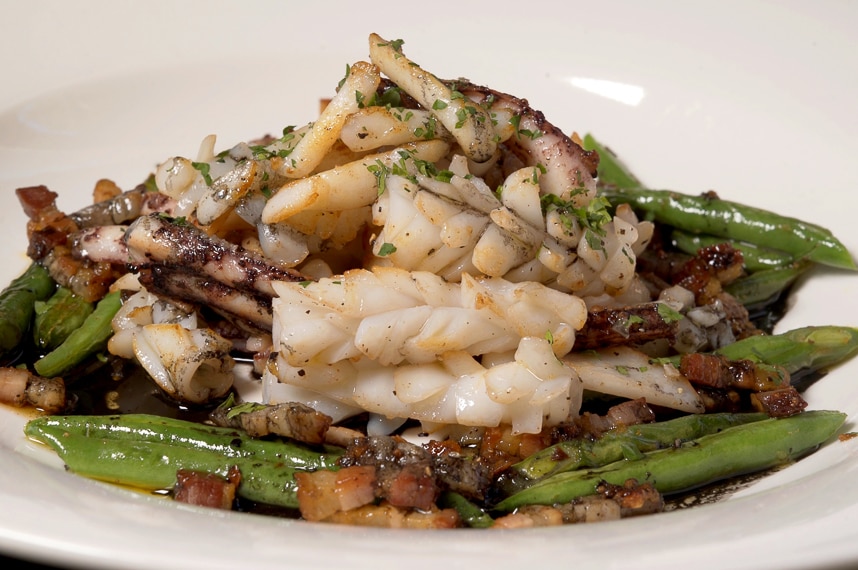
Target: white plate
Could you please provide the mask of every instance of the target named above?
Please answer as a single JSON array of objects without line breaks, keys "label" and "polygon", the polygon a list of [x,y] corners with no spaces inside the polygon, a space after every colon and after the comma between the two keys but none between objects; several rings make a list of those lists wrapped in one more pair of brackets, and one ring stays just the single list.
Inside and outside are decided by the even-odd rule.
[{"label": "white plate", "polygon": [[[141,180],[158,161],[175,154],[192,155],[203,136],[214,132],[223,146],[313,119],[319,97],[330,95],[348,63],[366,58],[368,33],[404,39],[408,55],[442,77],[462,76],[526,98],[564,130],[593,133],[611,145],[648,184],[695,193],[714,188],[722,196],[824,224],[856,252],[858,239],[853,220],[858,80],[857,3],[647,2],[488,3],[432,2],[405,8],[327,1],[314,8],[274,2],[76,2],[42,2],[5,8],[0,30],[5,85],[0,98],[0,215],[5,239],[0,258],[3,283],[25,268],[24,217],[12,191],[20,185],[46,184],[61,194],[60,206],[70,212],[88,202],[92,183],[104,176],[127,188]],[[73,476],[25,441],[20,432],[26,417],[0,409],[0,551],[46,562],[92,568],[381,568],[396,565],[412,568],[553,566],[663,568],[794,568],[858,562],[858,448],[855,442],[832,442],[816,454],[721,503],[690,510],[610,523],[524,531],[411,532],[338,527],[190,508]],[[797,291],[781,330],[812,324],[858,325],[857,275],[820,270]],[[851,431],[858,416],[858,361],[834,370],[806,394],[812,408],[846,410]]]}]

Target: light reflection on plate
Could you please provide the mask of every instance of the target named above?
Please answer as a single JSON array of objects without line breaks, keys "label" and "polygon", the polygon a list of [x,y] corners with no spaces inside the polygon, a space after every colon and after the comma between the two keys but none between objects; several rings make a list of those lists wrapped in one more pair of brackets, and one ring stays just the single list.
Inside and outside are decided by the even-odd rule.
[{"label": "light reflection on plate", "polygon": [[[400,25],[403,15],[362,14],[314,31],[293,29],[287,57],[278,59],[273,41],[252,55],[217,63],[198,54],[193,62],[134,69],[43,93],[0,110],[0,218],[6,231],[0,258],[3,283],[25,267],[24,218],[11,190],[19,186],[44,183],[61,194],[60,207],[71,211],[86,203],[94,180],[107,176],[127,188],[141,180],[157,162],[173,154],[192,155],[205,134],[215,133],[223,146],[313,119],[319,98],[330,95],[346,64],[365,57],[368,32],[404,38],[408,55],[442,77],[462,76],[526,98],[555,124],[580,133],[591,132],[614,148],[648,184],[691,192],[716,189],[720,195],[827,225],[855,253],[858,240],[851,214],[853,161],[857,150],[853,106],[858,87],[845,71],[858,64],[857,42],[845,34],[844,16],[785,4],[734,4],[703,8],[670,3],[600,7],[572,4],[515,20],[518,4],[498,2],[466,39],[440,38],[430,30]],[[767,477],[722,503],[640,519],[594,525],[524,531],[399,532],[309,524],[240,514],[202,511],[75,477],[60,470],[56,458],[24,440],[20,431],[27,417],[0,409],[0,550],[46,561],[106,568],[322,568],[407,566],[413,568],[474,565],[509,568],[556,562],[583,567],[665,568],[691,564],[696,568],[786,568],[858,560],[855,525],[858,520],[858,444],[837,441],[796,465]],[[800,286],[781,330],[813,324],[858,325],[858,308],[852,296],[858,276],[821,270]],[[811,407],[847,410],[851,431],[858,416],[858,362],[836,369],[807,393]],[[318,16],[310,7],[290,9],[293,21]],[[209,32],[228,29],[226,18],[206,22]],[[284,59],[301,65],[284,74]],[[260,21],[258,34],[276,29]],[[858,13],[831,3],[853,19]]]}]

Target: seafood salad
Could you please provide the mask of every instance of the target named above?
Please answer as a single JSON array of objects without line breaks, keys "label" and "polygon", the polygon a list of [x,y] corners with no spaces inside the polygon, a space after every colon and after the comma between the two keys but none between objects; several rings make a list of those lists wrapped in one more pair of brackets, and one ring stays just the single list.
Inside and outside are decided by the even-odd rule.
[{"label": "seafood salad", "polygon": [[[212,508],[259,511],[311,521],[412,528],[524,527],[610,520],[665,511],[670,497],[720,480],[779,467],[812,452],[842,430],[845,413],[808,409],[802,389],[858,350],[858,328],[816,325],[773,335],[772,328],[791,285],[818,265],[854,272],[855,259],[826,228],[722,199],[714,191],[698,196],[647,188],[599,139],[562,130],[522,98],[462,79],[442,80],[406,56],[403,42],[370,34],[368,60],[353,62],[313,121],[220,150],[214,135],[204,138],[196,157],[168,157],[137,188],[121,189],[109,180],[97,181],[92,204],[70,214],[57,209],[56,193],[44,186],[20,187],[16,194],[27,216],[29,268],[0,293],[0,402],[39,409],[25,435],[51,447],[73,473],[165,494],[178,501]],[[98,375],[119,379],[135,371],[176,411],[162,415],[122,409],[91,384]]]}]

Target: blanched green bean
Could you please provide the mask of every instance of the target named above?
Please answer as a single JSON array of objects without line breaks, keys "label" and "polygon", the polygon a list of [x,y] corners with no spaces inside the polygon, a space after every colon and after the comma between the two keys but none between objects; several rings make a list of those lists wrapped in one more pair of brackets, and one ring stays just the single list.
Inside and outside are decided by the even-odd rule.
[{"label": "blanched green bean", "polygon": [[116,291],[107,295],[98,302],[94,310],[85,320],[82,326],[73,331],[61,345],[34,363],[34,369],[40,375],[46,377],[60,376],[70,370],[90,356],[104,349],[113,332],[111,321],[121,306],[120,292]]},{"label": "blanched green bean", "polygon": [[297,508],[295,471],[320,468],[333,469],[336,465],[336,454],[317,451],[291,441],[254,439],[242,431],[141,414],[115,416],[46,416],[29,421],[25,427],[26,435],[53,448],[70,470],[83,476],[149,490],[170,489],[175,484],[177,469],[190,469],[227,476],[231,466],[237,466],[241,473],[241,481],[237,489],[238,495],[250,500],[278,506]]},{"label": "blanched green bean", "polygon": [[745,269],[749,272],[754,272],[767,269],[778,268],[790,265],[795,261],[794,257],[783,251],[760,247],[750,243],[738,242],[720,237],[705,235],[694,234],[675,229],[670,233],[672,242],[679,250],[694,256],[700,248],[712,246],[726,242],[736,249],[742,250]]},{"label": "blanched green bean", "polygon": [[[776,334],[751,336],[719,348],[712,352],[722,355],[729,360],[741,360],[746,359],[769,365],[781,367],[791,374],[801,371],[806,372],[816,372],[845,361],[858,353],[858,328],[832,325],[803,327]],[[661,362],[669,362],[678,368],[681,354],[657,360]]]},{"label": "blanched green bean", "polygon": [[849,359],[858,352],[858,327],[832,326],[811,326],[798,328],[778,334],[752,336],[720,348],[715,351],[730,360],[749,359],[769,364],[781,366],[791,373],[799,371],[819,371]]},{"label": "blanched green bean", "polygon": [[560,473],[585,468],[599,467],[623,459],[640,458],[646,452],[673,446],[678,442],[685,442],[735,426],[766,419],[766,413],[713,413],[709,414],[693,414],[659,422],[640,424],[610,431],[595,440],[581,438],[558,443],[536,453],[512,466],[503,478],[501,489],[504,494],[516,492],[546,477]]},{"label": "blanched green bean", "polygon": [[47,299],[54,292],[56,285],[46,269],[38,263],[32,263],[24,273],[10,282],[8,286],[0,293],[0,357],[19,347],[30,327],[34,316],[34,302]]},{"label": "blanched green bean", "polygon": [[855,270],[858,266],[844,245],[826,228],[794,218],[780,215],[770,211],[718,198],[709,194],[695,196],[667,190],[647,189],[615,154],[588,133],[584,138],[584,148],[598,151],[600,158],[597,183],[601,194],[613,204],[628,203],[648,218],[690,234],[697,234],[749,244],[765,249],[783,252],[794,259],[803,258],[830,266]]},{"label": "blanched green bean", "polygon": [[54,448],[69,470],[83,476],[108,482],[150,490],[166,490],[175,486],[177,470],[182,469],[206,472],[227,477],[231,466],[237,466],[241,473],[241,480],[237,490],[238,495],[247,499],[277,506],[297,508],[296,485],[294,478],[295,469],[278,462],[256,458],[238,457],[229,457],[202,450],[179,447],[170,444],[125,440],[91,438],[84,435],[68,433],[60,437],[47,436],[44,442]]},{"label": "blanched green bean", "polygon": [[740,278],[726,285],[724,289],[745,306],[752,306],[766,303],[772,301],[785,291],[800,277],[813,267],[813,263],[804,260],[800,260],[789,265],[758,270],[751,274]]},{"label": "blanched green bean", "polygon": [[811,223],[765,210],[708,195],[690,195],[673,191],[636,188],[604,188],[601,193],[613,204],[627,203],[650,219],[692,233],[705,234],[750,243],[758,246],[787,252],[797,258],[806,258],[815,262],[840,268],[854,270],[858,268],[848,249],[827,229]]},{"label": "blanched green bean", "polygon": [[73,331],[81,327],[86,319],[94,310],[94,304],[76,295],[66,287],[59,287],[51,297],[44,301],[35,301],[35,315],[33,331],[33,336],[36,346],[43,349],[52,350],[64,342]]},{"label": "blanched green bean", "polygon": [[784,418],[772,418],[729,428],[719,433],[705,436],[678,447],[649,452],[641,459],[620,461],[595,469],[582,469],[551,476],[528,488],[501,501],[495,508],[499,512],[507,512],[524,505],[537,504],[551,505],[569,502],[576,498],[595,493],[600,481],[621,485],[630,479],[651,483],[663,494],[680,492],[738,475],[756,472],[787,463],[808,453],[833,436],[844,422],[847,414],[831,411],[810,411]]},{"label": "blanched green bean", "polygon": [[166,444],[191,449],[208,451],[228,457],[258,458],[279,462],[290,467],[305,469],[333,468],[342,449],[333,447],[315,448],[291,440],[281,439],[263,439],[251,437],[244,430],[209,425],[148,414],[124,414],[120,415],[90,415],[46,416],[31,420],[26,428],[28,435],[51,434],[57,437],[64,433],[77,433],[93,438]]},{"label": "blanched green bean", "polygon": [[488,528],[493,526],[494,522],[493,518],[481,508],[458,493],[447,491],[441,494],[437,505],[442,508],[452,508],[456,510],[460,517],[468,527],[475,528]]}]

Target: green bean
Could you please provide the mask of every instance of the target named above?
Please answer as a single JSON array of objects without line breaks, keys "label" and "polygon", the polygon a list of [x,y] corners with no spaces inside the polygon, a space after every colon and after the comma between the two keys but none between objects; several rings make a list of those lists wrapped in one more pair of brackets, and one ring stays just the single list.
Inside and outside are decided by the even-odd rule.
[{"label": "green bean", "polygon": [[642,459],[618,461],[596,469],[582,469],[551,476],[528,488],[501,501],[495,506],[496,511],[506,512],[528,504],[554,504],[565,503],[586,495],[594,494],[599,483],[603,481],[620,486],[631,478],[639,483],[651,482],[660,493],[667,494],[684,491],[731,477],[760,471],[787,463],[806,455],[835,434],[845,421],[846,413],[816,410],[802,413],[786,418],[772,418],[728,428],[718,433],[704,436],[675,448],[664,449],[646,453]]},{"label": "green bean", "polygon": [[75,294],[69,289],[61,285],[51,297],[44,301],[35,301],[35,315],[33,331],[34,341],[39,348],[51,350],[62,344],[71,333],[82,326],[84,321],[94,311],[94,304]]},{"label": "green bean", "polygon": [[642,186],[639,180],[628,168],[609,148],[598,141],[590,134],[585,134],[583,141],[583,147],[587,150],[594,150],[599,154],[598,177],[598,184],[601,186],[614,186],[624,188],[636,188]]},{"label": "green bean", "polygon": [[192,469],[226,476],[231,465],[240,467],[241,481],[237,489],[238,495],[253,501],[293,508],[297,507],[295,471],[320,468],[335,469],[337,452],[322,453],[293,441],[256,439],[239,430],[204,425],[186,421],[143,414],[130,414],[114,416],[45,416],[29,421],[25,427],[25,435],[53,448],[71,471],[83,476],[148,490],[168,489],[175,485],[177,469]]},{"label": "green bean", "polygon": [[729,427],[766,419],[768,415],[761,413],[714,413],[686,415],[660,422],[642,424],[611,430],[595,440],[579,438],[558,443],[536,453],[512,466],[501,479],[499,489],[505,496],[532,485],[538,480],[560,473],[585,468],[599,467],[623,459],[633,459],[642,457],[643,453],[673,446],[679,441],[689,441],[711,433],[716,433]]},{"label": "green bean", "polygon": [[723,288],[747,308],[768,303],[775,299],[786,290],[800,277],[802,277],[814,264],[803,259],[789,265],[758,270],[749,275],[738,278]]},{"label": "green bean", "polygon": [[46,269],[38,263],[32,263],[25,272],[10,283],[0,294],[0,355],[4,355],[18,347],[21,343],[30,327],[34,316],[34,302],[41,300],[45,300],[54,292],[56,285]]},{"label": "green bean", "polygon": [[[729,360],[740,360],[747,359],[756,362],[781,367],[791,374],[798,372],[816,372],[845,361],[858,353],[858,328],[844,326],[827,325],[802,327],[781,333],[768,335],[757,335],[745,338],[719,348],[712,352],[722,355]],[[678,367],[681,355],[656,359],[662,363],[670,363]]]},{"label": "green bean", "polygon": [[805,258],[818,263],[846,269],[858,269],[854,259],[845,247],[829,230],[817,225],[761,209],[706,195],[693,196],[672,191],[637,188],[604,188],[601,193],[613,204],[627,203],[658,223],[666,224],[687,232],[704,234],[746,242],[759,246],[783,251],[797,258]]},{"label": "green bean", "polygon": [[760,247],[751,243],[739,242],[715,236],[694,234],[674,229],[671,233],[671,240],[680,251],[693,255],[701,248],[726,243],[737,249],[742,251],[745,269],[749,272],[754,272],[767,269],[778,268],[790,265],[795,261],[793,256],[782,251]]},{"label": "green bean", "polygon": [[446,491],[439,496],[438,506],[442,508],[452,508],[456,510],[460,517],[468,527],[475,528],[488,528],[494,525],[494,519],[481,508],[460,494],[450,491]]},{"label": "green bean", "polygon": [[779,252],[792,260],[803,257],[819,263],[847,269],[858,269],[854,259],[842,243],[823,227],[754,207],[706,196],[694,196],[666,190],[647,189],[619,158],[606,146],[587,133],[584,138],[584,148],[597,151],[600,157],[597,183],[602,194],[615,205],[622,202],[628,203],[655,221],[671,226],[686,233],[705,235],[709,238],[745,242],[743,252],[753,258],[753,253],[747,254],[751,246],[767,250],[767,257],[759,259],[759,263],[775,263]]},{"label": "green bean", "polygon": [[239,496],[254,501],[272,505],[293,508],[298,506],[296,494],[295,469],[280,462],[256,458],[236,456],[230,457],[204,450],[181,447],[164,443],[89,437],[76,433],[68,433],[58,436],[47,432],[40,441],[52,447],[62,459],[70,471],[85,477],[147,490],[166,490],[175,486],[177,470],[186,469],[227,476],[231,466],[237,466],[241,473],[241,479],[236,491]]},{"label": "green bean", "polygon": [[341,448],[327,447],[317,449],[292,440],[282,439],[261,439],[252,437],[242,430],[215,426],[147,414],[124,414],[120,415],[92,415],[44,416],[30,421],[26,428],[27,434],[35,437],[41,434],[52,434],[57,437],[64,433],[74,433],[92,438],[167,444],[185,448],[211,452],[228,457],[258,458],[282,463],[287,466],[302,469],[335,468],[337,458],[342,452]]},{"label": "green bean", "polygon": [[34,363],[34,369],[40,375],[46,377],[59,376],[69,371],[92,355],[104,349],[113,332],[111,324],[112,319],[121,306],[120,292],[116,291],[108,294],[98,302],[93,312],[87,317],[82,326],[72,332],[66,340],[58,347]]},{"label": "green bean", "polygon": [[812,372],[818,371],[842,362],[855,355],[858,350],[858,328],[832,325],[803,327],[773,335],[760,335],[746,338],[720,348],[715,351],[730,360],[748,359],[769,364],[781,366],[792,374],[800,370]]}]

